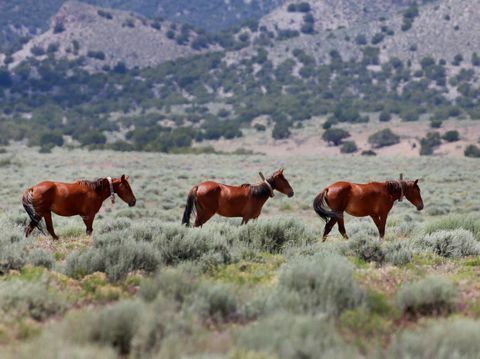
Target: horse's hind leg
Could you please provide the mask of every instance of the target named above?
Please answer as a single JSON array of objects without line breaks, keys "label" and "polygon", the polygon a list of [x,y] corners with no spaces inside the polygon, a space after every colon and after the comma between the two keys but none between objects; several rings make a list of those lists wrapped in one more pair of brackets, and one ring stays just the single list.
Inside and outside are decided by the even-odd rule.
[{"label": "horse's hind leg", "polygon": [[214,211],[207,211],[203,209],[197,209],[197,213],[194,225],[194,227],[200,227],[210,219],[215,213]]},{"label": "horse's hind leg", "polygon": [[382,240],[384,239],[385,229],[386,221],[386,217],[384,218],[380,216],[378,216],[372,215],[371,217],[377,227],[379,234],[379,239]]},{"label": "horse's hind leg", "polygon": [[328,235],[337,221],[338,220],[334,218],[330,218],[330,220],[326,223],[323,236],[323,240],[321,241],[325,241]]},{"label": "horse's hind leg", "polygon": [[25,228],[24,233],[25,237],[28,237],[34,229],[35,228],[35,224],[31,221],[30,222]]},{"label": "horse's hind leg", "polygon": [[348,239],[348,234],[347,236],[345,227],[344,223],[344,220],[343,215],[342,217],[337,219],[338,223],[339,230],[342,236],[346,239]]},{"label": "horse's hind leg", "polygon": [[57,240],[60,238],[55,234],[54,230],[53,225],[51,212],[49,211],[44,214],[44,216],[45,220],[47,229],[50,234],[53,238],[53,239]]}]

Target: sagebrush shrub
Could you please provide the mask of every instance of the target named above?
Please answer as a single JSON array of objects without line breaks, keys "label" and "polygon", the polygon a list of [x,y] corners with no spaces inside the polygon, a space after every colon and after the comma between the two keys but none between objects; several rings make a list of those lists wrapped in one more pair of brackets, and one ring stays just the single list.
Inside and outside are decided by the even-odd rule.
[{"label": "sagebrush shrub", "polygon": [[459,258],[461,257],[480,254],[480,242],[478,242],[470,231],[463,229],[457,229],[453,230],[442,230],[431,233],[416,239],[413,243],[414,247],[421,250],[425,250],[447,258]]},{"label": "sagebrush shrub", "polygon": [[340,335],[336,333],[335,327],[330,321],[323,317],[297,316],[285,313],[281,313],[269,318],[264,319],[245,328],[241,334],[237,344],[239,347],[277,357],[282,359],[307,358],[351,358],[359,356],[354,347],[344,342]]},{"label": "sagebrush shrub", "polygon": [[349,242],[349,251],[355,256],[366,262],[376,262],[380,264],[384,262],[385,258],[385,253],[382,247],[382,242],[378,240],[372,240],[363,236],[352,238]]},{"label": "sagebrush shrub", "polygon": [[385,257],[385,262],[392,264],[396,266],[400,266],[411,262],[412,258],[412,252],[410,249],[408,244],[403,241],[397,241],[395,242],[389,242],[384,245],[383,249]]},{"label": "sagebrush shrub", "polygon": [[143,320],[145,307],[140,301],[122,301],[102,309],[91,323],[89,336],[92,341],[100,343],[104,345],[108,345],[116,349],[120,354],[124,355],[130,352],[133,337],[138,330]]},{"label": "sagebrush shrub", "polygon": [[40,321],[57,314],[63,313],[67,307],[67,302],[63,296],[50,288],[46,280],[34,281],[16,280],[0,281],[0,307],[4,312],[14,313],[17,317],[28,316],[36,320]]},{"label": "sagebrush shrub", "polygon": [[401,359],[406,358],[436,358],[440,359],[463,358],[478,358],[480,351],[480,322],[469,319],[456,319],[430,323],[427,327],[413,330],[408,330],[396,335],[388,351],[388,357]]},{"label": "sagebrush shrub", "polygon": [[448,230],[463,229],[472,232],[476,239],[480,241],[480,216],[477,214],[469,214],[465,215],[455,214],[451,215],[427,222],[424,228],[425,233],[428,234],[442,230]]},{"label": "sagebrush shrub", "polygon": [[343,310],[361,305],[364,300],[364,292],[354,280],[352,276],[353,266],[346,258],[336,255],[319,255],[305,258],[300,257],[285,265],[281,271],[277,289],[272,295],[269,305],[273,308],[280,306],[286,310],[298,313],[316,313],[323,312],[337,316]]},{"label": "sagebrush shrub", "polygon": [[457,297],[457,289],[451,281],[445,278],[432,276],[434,277],[427,277],[417,282],[405,285],[400,288],[396,297],[396,302],[400,310],[406,314],[415,315],[437,315],[450,313],[455,310]]},{"label": "sagebrush shrub", "polygon": [[297,246],[314,242],[316,239],[314,233],[302,223],[292,218],[279,218],[275,219],[271,219],[251,222],[245,226],[239,227],[238,239],[244,243],[252,244],[257,249],[263,251],[267,251],[271,253],[278,253],[290,246]]},{"label": "sagebrush shrub", "polygon": [[234,292],[232,286],[220,283],[204,283],[199,288],[195,294],[191,305],[194,311],[205,321],[213,320],[215,322],[222,322],[234,319],[238,316],[238,306],[236,294]]},{"label": "sagebrush shrub", "polygon": [[164,297],[169,298],[181,304],[183,304],[188,297],[194,292],[198,285],[196,277],[183,271],[176,269],[175,270],[167,269],[160,272],[154,277],[145,279],[141,282],[139,294],[145,301],[153,301],[160,294]]}]

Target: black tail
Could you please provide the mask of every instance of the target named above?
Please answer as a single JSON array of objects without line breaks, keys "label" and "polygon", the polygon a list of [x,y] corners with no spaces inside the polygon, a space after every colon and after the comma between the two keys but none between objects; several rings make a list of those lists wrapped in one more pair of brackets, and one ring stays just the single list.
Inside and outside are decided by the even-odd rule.
[{"label": "black tail", "polygon": [[45,234],[42,227],[41,222],[41,218],[36,212],[34,207],[33,200],[32,191],[28,190],[24,192],[22,199],[22,203],[24,208],[31,220],[31,224],[42,232],[42,234]]},{"label": "black tail", "polygon": [[190,226],[190,219],[192,212],[193,212],[196,200],[196,193],[197,187],[195,186],[189,193],[187,199],[186,205],[183,216],[182,220],[182,224],[188,226]]},{"label": "black tail", "polygon": [[325,195],[327,191],[328,190],[324,190],[316,196],[313,203],[313,207],[315,211],[324,221],[328,221],[331,218],[338,219],[342,216],[341,215],[333,211],[331,211],[327,210],[324,206],[325,202]]}]

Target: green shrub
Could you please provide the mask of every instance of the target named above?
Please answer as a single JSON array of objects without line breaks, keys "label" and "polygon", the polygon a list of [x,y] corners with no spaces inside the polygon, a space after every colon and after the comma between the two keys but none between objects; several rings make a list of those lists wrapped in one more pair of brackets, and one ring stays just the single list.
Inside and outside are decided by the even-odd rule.
[{"label": "green shrub", "polygon": [[144,317],[144,307],[139,301],[122,301],[101,310],[92,322],[89,331],[90,340],[104,345],[108,345],[116,349],[120,354],[124,355],[129,353],[131,349],[132,340],[135,334],[138,330]]},{"label": "green shrub", "polygon": [[476,214],[470,214],[466,215],[462,214],[455,215],[451,215],[441,218],[429,221],[424,225],[423,229],[426,234],[431,234],[438,231],[443,230],[447,230],[464,229],[473,233],[477,241],[480,241],[480,216]]},{"label": "green shrub", "polygon": [[459,132],[456,130],[452,130],[445,132],[442,137],[442,139],[446,140],[448,142],[455,142],[459,140]]},{"label": "green shrub", "polygon": [[192,308],[204,321],[212,321],[215,323],[228,321],[238,317],[237,307],[238,307],[236,295],[233,291],[233,289],[230,285],[219,283],[203,283],[197,291],[193,299]]},{"label": "green shrub", "polygon": [[464,151],[464,155],[467,157],[478,158],[480,158],[480,149],[478,146],[471,144],[466,147]]},{"label": "green shrub", "polygon": [[441,142],[440,134],[437,132],[429,132],[425,137],[420,140],[420,144],[421,146],[420,151],[420,155],[431,155],[436,147],[440,146]]},{"label": "green shrub", "polygon": [[328,320],[322,317],[293,316],[285,313],[283,314],[278,314],[273,317],[265,319],[247,327],[241,334],[237,344],[240,347],[283,359],[306,358],[315,358],[320,357],[328,359],[338,358],[343,359],[359,356],[355,348],[345,343],[341,336],[336,333],[335,326]]},{"label": "green shrub", "polygon": [[340,149],[341,153],[349,154],[350,153],[354,153],[358,151],[358,149],[356,143],[353,141],[347,141],[343,142],[341,147]]},{"label": "green shrub", "polygon": [[432,322],[427,327],[404,331],[395,337],[388,351],[388,357],[395,358],[436,358],[440,359],[461,358],[473,358],[477,357],[480,350],[480,322],[469,319],[458,319]]},{"label": "green shrub", "polygon": [[285,265],[281,271],[277,291],[273,296],[269,305],[278,309],[278,306],[296,313],[327,313],[333,315],[337,315],[346,309],[353,308],[362,304],[364,300],[364,293],[352,278],[353,268],[352,264],[345,258],[337,255],[319,255],[312,257],[300,257],[291,263]]},{"label": "green shrub", "polygon": [[183,271],[177,269],[173,270],[168,269],[160,272],[154,277],[142,280],[139,292],[140,297],[146,301],[153,301],[160,293],[163,297],[168,298],[181,304],[186,301],[195,290],[198,285],[195,281],[195,276]]},{"label": "green shrub", "polygon": [[385,254],[385,262],[398,266],[404,265],[412,261],[412,253],[406,244],[402,241],[398,241],[396,242],[390,242],[385,245],[383,249]]},{"label": "green shrub", "polygon": [[384,262],[385,258],[385,254],[383,249],[381,245],[383,243],[378,240],[373,240],[369,239],[364,236],[361,236],[353,238],[349,241],[349,252],[360,259],[366,262],[376,262],[380,264]]},{"label": "green shrub", "polygon": [[373,134],[369,136],[368,141],[374,148],[379,148],[389,146],[396,144],[400,142],[400,137],[387,128],[383,130],[376,132]]},{"label": "green shrub", "polygon": [[399,308],[403,312],[410,315],[438,315],[451,313],[456,308],[457,291],[453,283],[446,278],[438,277],[427,277],[417,282],[403,285],[399,290],[396,297],[396,301]]},{"label": "green shrub", "polygon": [[444,257],[451,258],[459,258],[461,257],[480,254],[480,243],[476,240],[471,232],[464,229],[457,229],[453,230],[441,230],[426,235],[414,241],[415,247],[423,250],[427,250]]},{"label": "green shrub", "polygon": [[49,288],[48,283],[44,280],[37,281],[13,280],[0,282],[0,306],[3,311],[16,314],[14,316],[22,317],[26,315],[36,320],[41,321],[57,314],[61,314],[65,310],[67,306],[65,299],[59,294]]},{"label": "green shrub", "polygon": [[247,243],[252,245],[260,251],[267,251],[271,253],[279,253],[289,246],[297,246],[314,242],[316,238],[315,234],[307,226],[295,219],[291,218],[278,218],[251,222],[244,226],[238,228],[238,240],[243,243]]},{"label": "green shrub", "polygon": [[323,140],[336,146],[340,145],[344,139],[350,137],[350,133],[348,131],[338,128],[330,128],[326,130],[322,136]]},{"label": "green shrub", "polygon": [[383,122],[387,122],[391,120],[391,114],[389,112],[383,111],[382,111],[379,116],[379,121]]}]

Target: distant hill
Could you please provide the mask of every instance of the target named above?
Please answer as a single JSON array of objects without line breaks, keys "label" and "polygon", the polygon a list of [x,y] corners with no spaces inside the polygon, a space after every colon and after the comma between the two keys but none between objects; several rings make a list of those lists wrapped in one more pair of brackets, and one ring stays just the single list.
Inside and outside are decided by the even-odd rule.
[{"label": "distant hill", "polygon": [[197,35],[192,29],[183,30],[180,26],[167,21],[155,21],[133,13],[123,11],[103,9],[80,2],[74,1],[68,1],[62,6],[51,20],[48,30],[41,34],[34,37],[13,55],[12,67],[29,57],[45,58],[51,56],[70,59],[83,58],[83,64],[87,64],[89,68],[99,70],[106,66],[112,67],[119,63],[124,63],[128,67],[141,66],[139,67],[152,66],[173,59],[199,53],[201,49],[195,50],[191,46]]},{"label": "distant hill", "polygon": [[[99,7],[116,9],[134,12],[150,19],[163,19],[192,25],[210,32],[214,32],[238,25],[248,20],[258,19],[285,1],[283,0],[233,0],[227,2],[223,0],[134,0],[84,0],[83,2]],[[45,31],[48,27],[50,18],[55,15],[66,0],[9,0],[0,2],[0,53],[12,52],[19,49],[21,45],[31,37]]]}]

